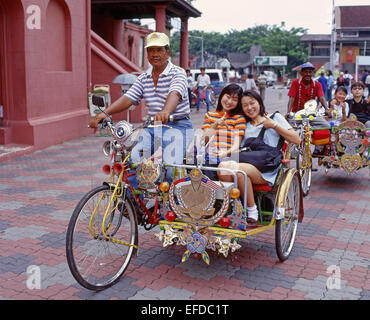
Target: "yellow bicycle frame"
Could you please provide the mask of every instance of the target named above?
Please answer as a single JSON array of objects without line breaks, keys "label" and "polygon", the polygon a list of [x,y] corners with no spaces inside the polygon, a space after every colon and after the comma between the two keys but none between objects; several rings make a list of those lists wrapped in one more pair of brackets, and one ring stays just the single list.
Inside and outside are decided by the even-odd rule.
[{"label": "yellow bicycle frame", "polygon": [[[119,175],[112,194],[108,205],[105,212],[102,222],[101,230],[103,235],[106,239],[115,243],[133,247],[138,250],[138,246],[126,242],[118,239],[113,238],[107,234],[107,230],[112,226],[109,222],[106,228],[105,223],[107,218],[111,213],[115,211],[118,205],[118,201],[116,201],[116,205],[110,210],[112,202],[116,199],[122,196],[124,188],[123,187],[122,180],[123,174],[125,169],[123,169]],[[92,230],[93,224],[93,220],[98,212],[98,208],[100,203],[104,196],[104,194],[102,194],[91,216],[89,223],[89,232],[95,239],[96,235]],[[110,180],[108,184],[110,185],[113,184],[114,180],[115,173],[113,172]],[[124,165],[130,156],[130,154],[125,157],[122,163]]]}]

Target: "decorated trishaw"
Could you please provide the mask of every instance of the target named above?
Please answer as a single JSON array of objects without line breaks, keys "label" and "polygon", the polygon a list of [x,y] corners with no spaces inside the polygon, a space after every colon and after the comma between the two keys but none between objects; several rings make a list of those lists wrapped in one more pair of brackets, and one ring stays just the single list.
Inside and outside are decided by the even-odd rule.
[{"label": "decorated trishaw", "polygon": [[[304,214],[302,188],[298,170],[288,167],[286,157],[282,162],[279,174],[273,186],[267,185],[253,186],[259,213],[259,223],[257,227],[249,227],[246,221],[247,204],[246,197],[247,184],[244,186],[245,194],[240,194],[237,181],[237,174],[247,175],[243,171],[226,169],[235,178],[229,183],[211,180],[204,174],[204,170],[221,170],[217,168],[204,165],[204,153],[198,153],[190,165],[187,156],[182,164],[178,165],[163,163],[159,157],[143,158],[138,164],[131,161],[131,152],[137,141],[142,128],[157,126],[149,120],[142,126],[135,128],[128,122],[122,121],[115,124],[109,119],[103,123],[111,133],[114,139],[104,143],[103,152],[111,159],[111,163],[104,165],[103,170],[110,178],[87,193],[76,206],[68,226],[66,242],[67,261],[73,275],[79,284],[91,290],[102,290],[115,284],[124,273],[133,257],[140,253],[140,246],[138,225],[148,230],[158,226],[158,230],[153,235],[153,241],[160,241],[164,248],[174,245],[183,247],[183,253],[179,263],[186,262],[191,256],[198,256],[207,264],[212,263],[215,256],[227,257],[242,249],[242,240],[249,236],[275,228],[275,245],[278,258],[283,261],[289,257],[295,241],[298,223],[302,222]],[[172,179],[167,178],[169,169],[172,173]],[[203,146],[206,151],[211,140]]]},{"label": "decorated trishaw", "polygon": [[[355,116],[349,116],[349,118],[336,126],[333,122],[328,119],[330,127],[324,128],[312,128],[309,122],[317,117],[325,117],[325,112],[319,108],[315,100],[311,100],[305,103],[305,108],[292,115],[290,121],[300,132],[302,141],[301,145],[295,153],[291,151],[291,154],[297,154],[297,169],[301,172],[304,194],[308,193],[310,182],[311,184],[312,157],[318,157],[318,166],[324,166],[326,174],[332,168],[343,169],[347,174],[351,175],[361,168],[370,167],[370,148],[369,144],[370,138],[370,128],[366,128],[364,124],[356,120]],[[326,146],[321,155],[315,155],[311,153],[311,145],[322,145]]]}]

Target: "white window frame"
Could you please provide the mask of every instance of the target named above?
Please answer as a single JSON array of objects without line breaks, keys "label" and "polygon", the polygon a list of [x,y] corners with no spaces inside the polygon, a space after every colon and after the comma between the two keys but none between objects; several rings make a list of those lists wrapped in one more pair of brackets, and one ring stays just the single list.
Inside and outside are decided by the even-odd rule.
[{"label": "white window frame", "polygon": [[[359,31],[341,31],[341,37],[346,38],[358,38],[359,36]],[[348,34],[348,33],[352,33],[353,34]]]},{"label": "white window frame", "polygon": [[140,41],[139,56],[139,65],[141,68],[144,67],[144,49],[145,39],[144,37],[140,37]]}]

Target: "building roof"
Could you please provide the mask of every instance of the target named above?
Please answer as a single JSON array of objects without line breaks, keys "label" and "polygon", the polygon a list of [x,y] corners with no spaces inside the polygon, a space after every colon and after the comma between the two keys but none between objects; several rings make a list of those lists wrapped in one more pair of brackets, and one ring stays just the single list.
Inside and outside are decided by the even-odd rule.
[{"label": "building roof", "polygon": [[340,17],[339,26],[336,27],[343,28],[361,28],[366,27],[370,28],[370,6],[341,6],[339,7],[340,13]]},{"label": "building roof", "polygon": [[243,69],[253,64],[255,56],[265,56],[265,54],[260,45],[253,45],[250,49],[249,53],[228,53],[228,60],[229,60],[232,67],[236,69],[242,68]]},{"label": "building roof", "polygon": [[301,37],[301,41],[305,42],[306,41],[310,42],[317,41],[324,41],[326,42],[331,40],[331,35],[329,34],[306,34]]},{"label": "building roof", "polygon": [[230,62],[231,66],[236,69],[242,68],[246,68],[250,63],[250,54],[246,53],[228,53],[227,57]]},{"label": "building roof", "polygon": [[155,15],[155,10],[154,5],[166,5],[166,14],[172,17],[191,17],[196,18],[201,16],[201,12],[191,5],[190,1],[182,0],[91,0],[92,11],[105,12],[109,12],[117,19],[153,18]]}]

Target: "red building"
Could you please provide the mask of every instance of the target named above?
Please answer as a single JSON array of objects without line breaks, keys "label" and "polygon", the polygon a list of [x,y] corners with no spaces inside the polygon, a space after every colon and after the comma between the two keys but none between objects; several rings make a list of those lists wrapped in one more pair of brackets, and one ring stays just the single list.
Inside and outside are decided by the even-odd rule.
[{"label": "red building", "polygon": [[[95,84],[109,84],[111,88],[111,96],[112,102],[122,94],[120,86],[111,82],[118,75],[124,73],[139,73],[148,67],[144,47],[145,36],[154,30],[125,21],[134,18],[156,18],[156,31],[167,32],[166,23],[169,17],[180,17],[182,22],[182,40],[180,65],[185,68],[188,66],[188,53],[187,22],[189,17],[199,17],[201,13],[184,0],[159,0],[155,1],[137,0],[133,1],[119,0],[0,0],[0,146],[30,146],[32,150],[38,149],[91,133],[87,127],[89,116],[87,94]],[[130,121],[139,122],[145,113],[143,104],[135,109]]]}]

